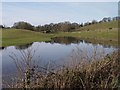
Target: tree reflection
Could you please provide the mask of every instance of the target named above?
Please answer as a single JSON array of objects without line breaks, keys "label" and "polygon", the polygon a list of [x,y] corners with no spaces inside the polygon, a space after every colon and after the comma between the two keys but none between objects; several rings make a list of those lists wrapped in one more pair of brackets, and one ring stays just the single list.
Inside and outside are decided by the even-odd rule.
[{"label": "tree reflection", "polygon": [[73,37],[54,37],[56,38],[52,38],[51,42],[54,43],[69,44],[74,43],[76,43],[82,42],[84,41],[79,38]]},{"label": "tree reflection", "polygon": [[33,43],[28,43],[30,44],[27,44],[15,46],[15,48],[20,50],[27,49],[31,46],[32,46]]}]

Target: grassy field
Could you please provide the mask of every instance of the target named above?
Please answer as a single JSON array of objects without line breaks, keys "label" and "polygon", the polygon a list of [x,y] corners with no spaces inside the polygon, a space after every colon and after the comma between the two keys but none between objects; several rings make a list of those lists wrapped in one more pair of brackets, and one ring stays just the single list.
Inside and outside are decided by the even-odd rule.
[{"label": "grassy field", "polygon": [[110,22],[106,22],[94,24],[83,27],[77,30],[92,30],[92,31],[101,29],[102,30],[112,28],[117,28],[118,26],[118,21],[114,21]]},{"label": "grassy field", "polygon": [[43,33],[26,30],[16,29],[10,29],[0,30],[0,33],[2,33],[2,46],[4,46],[19,45],[29,43],[37,41],[49,41],[52,39],[50,38],[57,37],[63,37],[67,36],[74,37],[78,37],[78,38],[86,40],[93,43],[98,43],[102,44],[115,45],[115,47],[118,43],[118,28],[117,30],[118,25],[118,21],[111,21],[113,22],[101,23],[95,24],[83,27],[77,30],[79,31],[75,32],[62,32],[50,34]]},{"label": "grassy field", "polygon": [[67,36],[76,37],[89,41],[93,43],[109,44],[116,45],[117,45],[118,39],[118,30],[116,29],[108,30],[110,29],[101,30],[87,31],[71,32],[63,32],[51,34],[48,34],[37,32],[27,30],[15,29],[5,29],[7,30],[3,30],[1,31],[0,29],[0,31],[2,34],[2,46],[4,46],[19,45],[24,44],[37,41],[49,41],[52,39],[50,38],[57,37],[62,37],[66,36],[67,38]]},{"label": "grassy field", "polygon": [[5,29],[7,30],[3,30],[2,33],[2,45],[4,46],[17,45],[29,43],[35,41],[45,41],[50,40],[50,39],[49,35],[40,33],[39,32],[35,32],[27,30],[23,30],[9,29]]}]

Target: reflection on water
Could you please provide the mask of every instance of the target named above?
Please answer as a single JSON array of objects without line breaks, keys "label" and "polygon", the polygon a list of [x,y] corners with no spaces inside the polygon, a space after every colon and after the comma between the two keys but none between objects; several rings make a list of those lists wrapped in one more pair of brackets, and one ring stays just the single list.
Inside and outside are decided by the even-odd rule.
[{"label": "reflection on water", "polygon": [[28,43],[30,44],[21,45],[15,46],[15,48],[20,50],[29,48],[33,43]]},{"label": "reflection on water", "polygon": [[90,43],[87,41],[85,41],[79,38],[75,37],[54,37],[56,38],[51,38],[53,39],[49,42],[54,43],[66,44],[67,46],[67,44],[76,43],[76,44],[80,42],[82,43],[83,42]]},{"label": "reflection on water", "polygon": [[18,59],[19,60],[21,60],[20,51],[25,51],[26,53],[27,49],[32,49],[32,53],[35,53],[34,57],[32,57],[34,58],[32,59],[39,63],[36,63],[42,66],[45,66],[49,63],[47,62],[52,62],[52,64],[54,64],[58,65],[65,62],[62,62],[67,58],[71,57],[71,54],[74,55],[73,50],[76,52],[77,52],[78,48],[81,50],[81,53],[78,54],[79,58],[84,57],[82,56],[86,57],[82,54],[85,52],[88,57],[89,58],[93,56],[93,54],[95,51],[96,49],[96,55],[97,53],[98,57],[100,57],[100,53],[103,53],[104,51],[104,55],[110,54],[111,53],[116,50],[117,50],[117,48],[110,46],[105,46],[98,44],[94,44],[86,42],[83,40],[78,39],[70,37],[65,38],[61,37],[62,38],[55,38],[50,42],[34,42],[29,44],[17,46],[10,46],[5,48],[7,49],[5,49],[2,47],[0,51],[1,54],[2,52],[2,62],[3,74],[10,73],[11,73],[15,72],[16,68],[15,70],[15,65],[13,61],[9,56],[10,55],[12,55],[14,53]]},{"label": "reflection on water", "polygon": [[68,44],[75,43],[79,43],[81,41],[82,43],[83,40],[78,39],[80,38],[70,37],[54,37],[56,38],[52,38],[51,42],[55,43]]},{"label": "reflection on water", "polygon": [[[87,45],[87,43],[91,43],[90,41],[86,41],[80,38],[74,37],[54,37],[56,38],[52,38],[52,40],[48,42],[53,43],[57,43],[64,44],[68,45],[72,43],[77,44],[80,42],[83,43],[84,41]],[[104,45],[101,45],[105,48],[110,48],[112,46],[110,45],[106,45],[108,44]],[[93,43],[91,44],[94,45],[98,45]]]}]

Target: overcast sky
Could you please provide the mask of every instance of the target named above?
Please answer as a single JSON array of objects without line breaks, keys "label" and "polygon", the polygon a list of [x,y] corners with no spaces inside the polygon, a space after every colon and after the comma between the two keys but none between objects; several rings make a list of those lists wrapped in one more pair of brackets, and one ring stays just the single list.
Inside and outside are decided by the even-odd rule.
[{"label": "overcast sky", "polygon": [[116,2],[78,2],[75,3],[71,2],[36,2],[37,3],[29,2],[3,2],[2,5],[2,18],[3,24],[7,25],[8,26],[12,26],[14,22],[23,21],[25,21],[31,23],[33,25],[47,24],[52,23],[56,23],[66,21],[75,22],[80,23],[90,21],[94,19],[96,20],[100,20],[105,17],[111,17],[118,16],[118,3]]}]

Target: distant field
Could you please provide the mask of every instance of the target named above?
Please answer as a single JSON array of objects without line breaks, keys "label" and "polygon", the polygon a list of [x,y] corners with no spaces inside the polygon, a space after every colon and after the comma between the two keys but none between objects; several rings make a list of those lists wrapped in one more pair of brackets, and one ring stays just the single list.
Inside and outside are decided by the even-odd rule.
[{"label": "distant field", "polygon": [[17,29],[19,30],[15,29],[5,29],[7,30],[3,30],[2,33],[2,45],[4,46],[17,45],[29,43],[35,41],[45,41],[50,40],[50,39],[49,35],[37,32],[35,32],[27,30],[23,30]]},{"label": "distant field", "polygon": [[94,24],[83,27],[77,30],[93,30],[91,31],[98,30],[102,30],[112,28],[118,28],[118,21],[113,21],[109,22],[106,22]]},{"label": "distant field", "polygon": [[89,41],[93,43],[98,43],[112,45],[117,45],[118,39],[118,30],[116,29],[107,29],[86,31],[72,32],[65,32],[50,34],[43,33],[26,30],[16,29],[6,29],[4,30],[0,30],[0,31],[2,34],[2,46],[20,45],[23,44],[29,43],[37,41],[49,41],[52,39],[50,38],[57,37],[62,37],[67,36],[76,37]]}]

